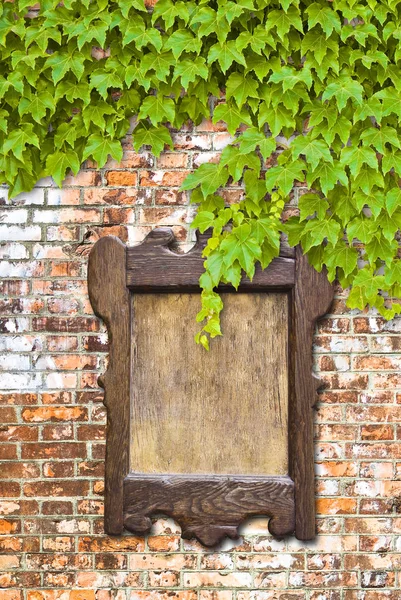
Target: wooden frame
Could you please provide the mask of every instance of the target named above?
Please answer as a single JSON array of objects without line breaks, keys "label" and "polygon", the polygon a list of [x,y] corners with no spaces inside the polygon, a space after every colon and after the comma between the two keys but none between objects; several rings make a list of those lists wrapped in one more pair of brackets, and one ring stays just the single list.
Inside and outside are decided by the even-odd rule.
[{"label": "wooden frame", "polygon": [[[105,529],[108,534],[120,535],[125,528],[136,534],[144,535],[151,529],[151,515],[164,514],[172,517],[181,525],[183,538],[197,537],[204,545],[215,545],[226,535],[237,538],[237,529],[243,520],[254,515],[270,516],[269,531],[279,537],[294,533],[298,539],[307,540],[315,536],[313,430],[313,409],[320,381],[312,374],[312,340],[316,320],[328,311],[333,297],[333,289],[324,273],[316,273],[299,249],[283,251],[266,270],[257,269],[253,282],[244,277],[239,290],[249,292],[283,292],[289,295],[289,427],[288,436],[289,476],[270,476],[133,474],[129,472],[129,446],[131,387],[135,381],[130,372],[131,334],[131,294],[147,292],[199,292],[198,281],[203,269],[202,249],[205,243],[205,236],[199,236],[196,246],[187,254],[178,254],[169,249],[174,238],[171,229],[161,228],[152,231],[141,245],[128,247],[115,237],[103,237],[96,243],[90,254],[88,274],[89,294],[94,311],[106,323],[110,341],[110,352],[108,369],[98,382],[104,388],[108,422],[106,452],[105,495]],[[230,286],[221,286],[222,291],[235,291]]]}]

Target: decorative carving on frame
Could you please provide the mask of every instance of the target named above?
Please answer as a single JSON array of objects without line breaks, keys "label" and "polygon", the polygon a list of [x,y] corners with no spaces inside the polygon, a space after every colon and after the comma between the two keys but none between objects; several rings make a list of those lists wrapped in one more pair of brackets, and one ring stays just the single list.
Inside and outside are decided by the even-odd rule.
[{"label": "decorative carving on frame", "polygon": [[108,370],[98,380],[104,389],[107,423],[105,489],[105,531],[118,536],[125,529],[143,536],[151,530],[151,516],[162,514],[172,517],[181,525],[183,538],[195,537],[207,546],[216,545],[225,535],[235,539],[240,522],[253,515],[268,515],[270,532],[278,537],[293,533],[301,540],[313,539],[315,532],[313,434],[313,408],[320,383],[312,372],[312,341],[316,319],[328,312],[334,291],[324,273],[316,273],[299,250],[286,249],[263,271],[257,267],[253,281],[244,278],[237,293],[231,286],[221,286],[227,308],[223,313],[223,338],[216,340],[209,354],[194,344],[191,329],[200,292],[198,282],[203,269],[202,251],[208,236],[199,236],[195,247],[187,254],[179,254],[170,249],[174,238],[171,229],[161,228],[152,231],[140,246],[127,247],[115,237],[102,237],[92,249],[89,259],[88,278],[90,299],[95,313],[106,322],[110,343]]}]

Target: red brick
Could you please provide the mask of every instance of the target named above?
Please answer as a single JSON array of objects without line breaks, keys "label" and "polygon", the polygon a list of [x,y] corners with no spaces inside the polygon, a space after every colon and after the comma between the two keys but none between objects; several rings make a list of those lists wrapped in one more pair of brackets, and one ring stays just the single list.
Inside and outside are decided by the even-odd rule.
[{"label": "red brick", "polygon": [[48,497],[55,496],[59,497],[66,496],[84,496],[88,494],[89,485],[87,481],[73,480],[59,480],[54,482],[46,481],[41,481],[24,484],[24,492],[25,496],[30,497],[46,496]]},{"label": "red brick", "polygon": [[51,406],[47,406],[45,407],[36,407],[32,409],[25,409],[22,413],[22,418],[25,422],[36,423],[51,421],[86,421],[88,418],[87,409],[80,406],[63,407]]},{"label": "red brick", "polygon": [[79,540],[79,552],[122,552],[126,551],[131,552],[143,552],[144,548],[144,539],[132,536],[124,537],[110,537],[102,536],[104,537],[96,538],[84,537]]},{"label": "red brick", "polygon": [[188,154],[176,152],[162,152],[160,156],[157,160],[157,167],[161,169],[168,169],[183,168],[185,169],[188,165]]},{"label": "red brick", "polygon": [[42,393],[42,403],[46,405],[59,404],[72,404],[73,397],[71,392],[62,391],[60,392]]},{"label": "red brick", "polygon": [[58,462],[54,461],[43,463],[43,476],[47,478],[60,478],[73,477],[75,469],[75,463],[72,461],[62,461]]},{"label": "red brick", "polygon": [[22,453],[22,458],[42,459],[43,458],[85,458],[86,454],[86,448],[85,444],[72,442],[52,443],[23,444],[21,451]]},{"label": "red brick", "polygon": [[394,439],[394,428],[390,425],[366,425],[361,427],[361,440],[390,440]]},{"label": "red brick", "polygon": [[125,223],[130,224],[134,223],[136,218],[134,209],[130,208],[118,208],[114,207],[112,208],[106,208],[104,211],[104,222],[107,224],[118,224]]},{"label": "red brick", "polygon": [[38,439],[38,432],[37,428],[28,426],[20,425],[10,425],[8,426],[0,426],[0,441],[33,441]]},{"label": "red brick", "polygon": [[44,501],[42,504],[42,513],[45,515],[73,515],[73,505],[71,501]]},{"label": "red brick", "polygon": [[67,317],[41,317],[39,318],[34,318],[32,324],[34,331],[65,332],[70,332],[74,333],[76,332],[99,331],[99,322],[96,318],[74,317],[69,318]]},{"label": "red brick", "polygon": [[38,465],[34,463],[18,462],[4,462],[0,471],[0,479],[28,479],[32,478],[39,477],[40,473],[40,470]]},{"label": "red brick", "polygon": [[8,534],[20,533],[21,531],[21,522],[18,520],[14,520],[0,519],[0,533],[1,535]]},{"label": "red brick", "polygon": [[172,187],[180,187],[190,172],[188,171],[140,171],[140,177],[139,184],[143,187],[157,187],[161,186]]},{"label": "red brick", "polygon": [[356,512],[357,503],[355,499],[347,498],[318,498],[316,503],[317,511],[320,514],[332,515],[333,514],[352,514]]},{"label": "red brick", "polygon": [[108,171],[106,174],[107,185],[112,186],[135,186],[137,183],[137,176],[136,172],[124,171]]},{"label": "red brick", "polygon": [[37,394],[29,393],[19,393],[0,393],[0,405],[12,405],[16,406],[21,405],[31,405],[37,403]]}]

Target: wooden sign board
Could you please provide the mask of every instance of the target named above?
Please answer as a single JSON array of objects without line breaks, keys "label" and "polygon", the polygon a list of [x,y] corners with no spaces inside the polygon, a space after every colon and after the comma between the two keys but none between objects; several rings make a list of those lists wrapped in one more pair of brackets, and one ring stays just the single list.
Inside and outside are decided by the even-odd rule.
[{"label": "wooden sign board", "polygon": [[136,534],[149,533],[152,515],[165,514],[172,517],[181,525],[183,537],[196,537],[205,545],[215,545],[226,535],[235,539],[240,522],[253,515],[269,515],[269,531],[279,537],[293,533],[300,539],[311,539],[315,532],[314,510],[313,407],[319,382],[312,374],[312,338],[316,319],[327,311],[332,299],[333,291],[324,274],[318,274],[297,249],[275,259],[265,271],[257,269],[252,282],[245,278],[237,292],[228,286],[221,287],[225,307],[222,314],[223,337],[214,342],[210,353],[194,343],[194,336],[199,326],[194,320],[199,307],[199,277],[203,270],[202,250],[206,239],[200,237],[197,244],[188,254],[180,255],[169,249],[174,236],[169,229],[155,229],[140,246],[128,248],[116,238],[106,236],[96,243],[89,257],[89,294],[95,313],[106,321],[111,344],[108,370],[99,380],[105,391],[105,404],[108,410],[105,488],[105,527],[108,534],[121,534],[124,528]]}]

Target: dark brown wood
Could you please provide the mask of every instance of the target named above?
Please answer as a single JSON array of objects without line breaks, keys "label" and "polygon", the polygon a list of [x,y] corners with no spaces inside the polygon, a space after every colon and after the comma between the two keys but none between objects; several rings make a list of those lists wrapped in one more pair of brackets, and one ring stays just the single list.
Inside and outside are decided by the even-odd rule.
[{"label": "dark brown wood", "polygon": [[298,539],[309,540],[315,536],[315,494],[313,428],[313,408],[317,400],[317,390],[323,384],[313,373],[312,344],[316,321],[329,310],[333,297],[333,287],[329,282],[325,272],[319,273],[308,263],[307,257],[302,254],[301,248],[297,246],[296,259],[296,280],[292,295],[292,317],[290,346],[291,350],[290,361],[289,435],[290,465],[290,475],[295,483],[296,525],[295,534]]},{"label": "dark brown wood", "polygon": [[[160,228],[152,231],[147,237],[142,244],[127,249],[127,285],[133,292],[160,291],[167,291],[178,290],[182,292],[189,291],[199,291],[199,278],[204,271],[202,251],[209,235],[198,236],[196,245],[186,254],[180,254],[171,250],[171,245],[174,239],[171,229],[165,228]],[[245,275],[239,287],[239,291],[259,291],[273,289],[290,289],[295,283],[295,262],[293,258],[283,257],[275,258],[266,270],[262,270],[258,265],[252,282]],[[223,285],[218,289],[235,292],[234,288],[230,285]]]},{"label": "dark brown wood", "polygon": [[182,527],[182,537],[187,538],[195,537],[206,546],[214,546],[226,536],[234,539],[238,538],[238,528],[245,519],[257,515],[270,515],[269,531],[278,538],[294,532],[294,505],[293,482],[289,477],[237,477],[209,476],[205,477],[165,476],[154,477],[141,475],[137,476],[129,475],[124,481],[124,523],[126,528],[133,533],[143,535],[149,532],[152,524],[150,517],[161,513],[174,518]]},{"label": "dark brown wood", "polygon": [[126,246],[117,238],[111,236],[99,239],[90,253],[88,268],[89,297],[95,313],[106,322],[110,343],[109,363],[106,373],[98,379],[105,392],[104,403],[107,409],[107,431],[105,485],[105,531],[109,534],[121,534],[123,530],[123,481],[128,472],[129,466],[130,388],[131,384],[130,371],[130,294],[125,285],[126,273]]},{"label": "dark brown wood", "polygon": [[[179,313],[168,304],[188,295],[182,317],[189,329],[189,297],[193,291],[199,293],[198,280],[203,270],[202,252],[207,236],[200,236],[194,249],[186,255],[175,253],[172,248],[173,236],[171,230],[161,229],[152,232],[141,245],[128,249],[115,238],[103,238],[97,242],[90,255],[88,280],[90,297],[94,310],[107,324],[111,344],[109,368],[102,380],[108,414],[106,478],[105,527],[109,534],[120,534],[124,527],[135,533],[144,534],[149,531],[152,515],[163,513],[175,518],[182,526],[184,537],[196,537],[206,545],[213,545],[225,536],[236,537],[238,527],[243,520],[252,515],[266,515],[271,517],[269,528],[274,535],[281,536],[294,532],[303,541],[315,536],[313,433],[313,408],[320,383],[312,373],[312,341],[316,320],[328,310],[334,292],[324,273],[319,274],[311,267],[299,249],[293,250],[283,247],[281,255],[264,272],[257,270],[253,283],[246,279],[240,288],[240,292],[253,292],[255,314],[249,318],[249,325],[262,316],[269,328],[269,320],[262,310],[264,294],[279,293],[288,300],[288,316],[281,315],[282,331],[275,341],[278,349],[288,354],[288,360],[281,358],[281,371],[273,370],[280,382],[284,371],[288,377],[288,474],[278,470],[268,473],[269,467],[256,452],[252,463],[252,450],[237,463],[224,452],[216,459],[210,454],[196,466],[195,451],[180,461],[171,453],[155,466],[152,462],[159,452],[164,434],[164,424],[173,432],[166,419],[175,419],[173,405],[167,395],[157,410],[157,401],[165,394],[166,374],[160,366],[164,352],[171,352],[176,363],[181,352],[192,352],[187,346],[180,348],[180,331],[175,342],[167,339],[168,311],[165,315],[166,320],[157,325],[149,311],[159,317],[166,309],[171,311],[171,320],[177,324]],[[193,435],[203,409],[208,402],[198,396],[196,387],[188,380],[195,417],[182,430],[185,435]],[[222,438],[222,444],[235,444],[235,438],[242,435],[233,418],[229,431],[221,432],[210,411],[207,421],[215,427],[214,446],[219,454],[218,437]],[[255,323],[258,340],[246,336],[247,327],[234,339],[237,345],[247,339],[251,359],[253,351],[261,352],[259,338],[263,339],[263,327]],[[274,348],[266,342],[266,354],[255,375],[250,363],[247,369],[254,380],[273,364],[267,359]],[[259,413],[270,404],[272,412],[281,411],[282,403],[272,406],[271,389],[265,385],[266,403],[258,401]],[[241,397],[246,406],[248,392],[256,398],[256,391],[239,386]],[[156,429],[149,429],[149,422],[141,434],[140,427],[148,419],[159,420]],[[156,445],[152,456],[152,448],[139,459],[140,448],[146,449],[146,444]],[[160,363],[152,363],[152,347],[156,348]],[[206,429],[198,438],[207,445],[209,441]],[[158,387],[145,378],[161,377]],[[260,422],[270,438],[272,434],[261,417]],[[217,339],[210,354],[219,352]],[[241,312],[246,312],[251,304],[246,301]],[[174,448],[185,450],[182,440]],[[138,318],[144,318],[142,330],[138,325]],[[289,338],[286,343],[280,337],[283,332]],[[221,292],[232,291],[231,287],[221,287]],[[189,459],[192,471],[184,470]],[[183,371],[176,374],[182,384]],[[195,378],[199,373],[191,362]],[[216,400],[216,421],[220,417]],[[174,465],[175,472],[167,472],[170,465]],[[204,372],[212,374],[206,364]],[[193,352],[204,351],[194,346]],[[138,438],[147,434],[147,440]],[[161,308],[164,299],[167,307]]]}]

